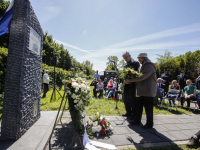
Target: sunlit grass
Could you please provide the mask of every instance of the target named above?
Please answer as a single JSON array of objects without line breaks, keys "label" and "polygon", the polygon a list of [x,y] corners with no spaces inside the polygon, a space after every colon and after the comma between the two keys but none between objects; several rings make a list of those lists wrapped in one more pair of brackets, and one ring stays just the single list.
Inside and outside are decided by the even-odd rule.
[{"label": "sunlit grass", "polygon": [[[86,106],[86,115],[88,116],[92,116],[98,112],[103,115],[114,116],[119,116],[125,113],[125,108],[124,103],[120,101],[117,103],[118,107],[118,109],[115,109],[116,105],[116,102],[110,98],[111,99],[106,100],[105,97],[105,92],[104,95],[104,99],[92,98],[94,97],[92,97],[90,101],[90,104],[87,108]],[[56,90],[56,99],[53,97],[51,101],[50,101],[53,90],[51,88],[51,90],[47,92],[47,96],[46,98],[41,98],[41,107],[41,111],[58,111],[59,108],[61,103],[62,97],[61,98],[59,94]],[[169,112],[170,108],[165,105],[169,102],[166,101],[160,109],[160,106],[154,107],[154,115],[161,115],[180,114],[200,114],[200,110],[198,109],[194,110],[196,111],[194,113],[192,108],[190,111],[186,111],[185,109],[180,108],[176,108],[174,107],[171,112],[170,110]],[[63,86],[62,90],[59,90],[60,94],[63,96],[64,92],[64,88]],[[2,113],[2,105],[0,105],[0,117]],[[91,86],[91,92],[93,96],[93,87],[93,86]],[[143,109],[143,115],[145,115],[145,111]],[[66,105],[66,108],[68,108],[68,102]],[[65,103],[66,97],[65,95],[64,99],[65,97],[64,101]],[[42,97],[43,93],[42,92],[41,97]],[[91,80],[87,81],[90,82],[91,82]],[[121,100],[121,95],[120,98]],[[63,105],[64,107],[64,102]]]}]

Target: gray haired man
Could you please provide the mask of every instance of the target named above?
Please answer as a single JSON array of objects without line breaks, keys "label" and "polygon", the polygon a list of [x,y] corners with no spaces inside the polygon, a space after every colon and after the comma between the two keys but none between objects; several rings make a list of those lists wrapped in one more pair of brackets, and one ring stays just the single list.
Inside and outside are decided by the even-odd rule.
[{"label": "gray haired man", "polygon": [[[135,82],[131,82],[131,83],[126,84],[124,90],[124,101],[126,112],[127,113],[122,115],[122,116],[133,117],[130,119],[134,119],[134,118],[136,114],[136,84]],[[131,68],[135,70],[136,71],[137,71],[140,65],[139,62],[132,59],[130,53],[127,51],[125,51],[122,56],[123,56],[123,57],[126,62],[127,63],[123,66],[126,68]]]}]

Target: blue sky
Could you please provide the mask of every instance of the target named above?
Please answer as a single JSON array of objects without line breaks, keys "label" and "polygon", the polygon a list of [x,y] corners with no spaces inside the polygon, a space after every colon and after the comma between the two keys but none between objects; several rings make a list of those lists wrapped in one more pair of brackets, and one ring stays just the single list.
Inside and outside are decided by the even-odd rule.
[{"label": "blue sky", "polygon": [[118,56],[119,60],[123,59],[121,54],[125,51],[129,51],[133,59],[137,59],[138,52],[146,52],[152,61],[156,62],[157,54],[163,54],[166,49],[174,55],[178,54],[183,54],[188,51],[194,51],[200,49],[200,0],[30,0],[36,14],[44,31],[46,31],[53,36],[57,43],[63,44],[64,46],[77,61],[81,62],[88,60],[95,65],[93,69],[102,71],[106,68],[107,56]]}]

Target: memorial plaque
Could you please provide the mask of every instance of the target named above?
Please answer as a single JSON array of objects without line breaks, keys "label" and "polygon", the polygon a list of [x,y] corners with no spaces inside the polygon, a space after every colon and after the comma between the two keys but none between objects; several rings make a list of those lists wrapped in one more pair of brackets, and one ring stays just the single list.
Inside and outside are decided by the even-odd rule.
[{"label": "memorial plaque", "polygon": [[43,32],[39,22],[32,8],[29,0],[14,0],[13,15],[12,15],[10,35],[9,42],[7,61],[6,76],[4,90],[4,97],[2,118],[2,122],[1,131],[2,139],[7,140],[16,140],[20,138],[40,117],[40,102],[41,98],[42,68],[42,54]]},{"label": "memorial plaque", "polygon": [[40,55],[41,45],[41,37],[31,26],[30,28],[30,32],[29,45],[29,49],[38,54],[39,55]]}]

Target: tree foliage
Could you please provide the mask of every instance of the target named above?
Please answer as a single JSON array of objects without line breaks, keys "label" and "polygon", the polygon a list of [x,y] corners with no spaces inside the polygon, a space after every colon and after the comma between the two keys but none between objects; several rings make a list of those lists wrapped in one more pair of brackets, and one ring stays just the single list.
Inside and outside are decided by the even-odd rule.
[{"label": "tree foliage", "polygon": [[107,65],[106,70],[114,70],[118,71],[118,61],[119,61],[117,56],[110,56],[106,59],[109,61],[105,64]]},{"label": "tree foliage", "polygon": [[[3,16],[8,7],[10,3],[9,1],[1,0],[0,1],[0,18]],[[3,47],[8,48],[9,38],[9,33],[7,33],[1,36],[0,37],[0,47]]]},{"label": "tree foliage", "polygon": [[184,54],[185,55],[172,56],[172,53],[166,50],[164,54],[165,55],[158,55],[157,60],[156,67],[157,65],[157,76],[160,77],[164,70],[165,69],[169,72],[171,81],[172,80],[177,79],[177,75],[179,75],[181,70],[184,70],[186,75],[188,75],[191,80],[192,78],[193,82],[198,76],[200,64],[200,50],[197,50],[193,52],[190,51]]}]

